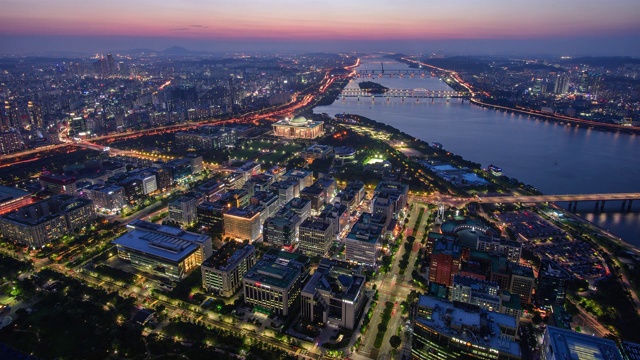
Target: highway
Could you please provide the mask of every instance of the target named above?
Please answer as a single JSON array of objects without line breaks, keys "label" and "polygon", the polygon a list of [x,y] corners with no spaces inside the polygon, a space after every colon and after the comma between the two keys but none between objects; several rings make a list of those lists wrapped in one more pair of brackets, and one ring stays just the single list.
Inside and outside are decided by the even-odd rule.
[{"label": "highway", "polygon": [[571,194],[549,195],[515,195],[493,196],[474,197],[464,198],[439,194],[435,194],[428,196],[413,195],[414,199],[431,203],[435,203],[439,202],[446,203],[452,206],[461,207],[473,202],[494,204],[501,203],[505,204],[510,203],[535,203],[558,202],[594,201],[612,201],[635,200],[640,200],[640,193],[600,193],[596,194]]}]

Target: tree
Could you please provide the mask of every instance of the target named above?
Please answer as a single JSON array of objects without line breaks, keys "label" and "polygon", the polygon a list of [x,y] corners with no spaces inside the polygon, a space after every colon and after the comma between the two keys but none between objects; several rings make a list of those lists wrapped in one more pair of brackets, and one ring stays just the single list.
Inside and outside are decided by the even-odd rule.
[{"label": "tree", "polygon": [[395,349],[397,349],[400,345],[402,343],[402,339],[398,336],[397,335],[393,335],[390,339],[389,342],[391,346]]}]

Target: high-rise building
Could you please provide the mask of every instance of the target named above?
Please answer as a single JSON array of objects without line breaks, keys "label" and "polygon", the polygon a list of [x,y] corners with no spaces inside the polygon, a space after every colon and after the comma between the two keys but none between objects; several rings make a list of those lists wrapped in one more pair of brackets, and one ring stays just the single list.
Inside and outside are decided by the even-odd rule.
[{"label": "high-rise building", "polygon": [[430,282],[450,287],[453,283],[454,276],[459,273],[461,265],[461,255],[462,253],[460,245],[455,241],[451,241],[443,238],[438,240],[434,245],[432,250],[429,277]]},{"label": "high-rise building", "polygon": [[514,264],[510,264],[510,274],[509,291],[515,295],[519,295],[523,304],[530,304],[531,302],[533,291],[535,287],[535,277],[532,269],[521,265]]},{"label": "high-rise building", "polygon": [[18,131],[5,131],[0,133],[0,154],[7,154],[19,151],[24,149],[25,145],[23,139],[21,135]]},{"label": "high-rise building", "polygon": [[302,220],[296,212],[292,211],[279,211],[274,216],[267,219],[264,223],[264,242],[283,248],[292,249],[296,247],[297,242],[299,235],[299,227],[302,222]]},{"label": "high-rise building", "polygon": [[501,298],[498,284],[469,277],[454,275],[453,284],[450,289],[449,296],[449,301],[456,301],[476,305],[483,309],[490,311],[500,312],[501,306]]},{"label": "high-rise building", "polygon": [[323,257],[327,255],[333,243],[336,238],[333,229],[333,223],[325,221],[319,218],[308,218],[299,226],[299,249],[302,253],[313,256],[318,256]]},{"label": "high-rise building", "polygon": [[382,235],[385,228],[384,224],[385,219],[375,217],[369,213],[363,213],[351,230],[345,239],[345,259],[352,262],[374,267],[377,265],[381,247]]},{"label": "high-rise building", "polygon": [[203,288],[219,296],[228,297],[232,296],[242,285],[243,276],[255,265],[256,260],[255,249],[253,245],[232,241],[227,242],[201,265]]},{"label": "high-rise building", "polygon": [[187,226],[196,222],[197,218],[197,207],[199,202],[197,197],[192,193],[190,194],[186,194],[175,200],[169,203],[169,220],[179,223],[183,225]]},{"label": "high-rise building", "polygon": [[563,305],[565,299],[567,286],[571,278],[570,274],[556,264],[548,260],[542,260],[538,275],[538,284],[536,290],[536,305],[540,307],[544,306]]},{"label": "high-rise building", "polygon": [[252,242],[258,239],[262,236],[262,229],[261,214],[260,212],[244,208],[232,208],[223,214],[224,222],[224,232],[226,236],[242,240],[248,240]]},{"label": "high-rise building", "polygon": [[254,307],[255,311],[287,317],[291,314],[291,309],[299,299],[302,285],[308,279],[310,259],[302,255],[271,249],[265,253],[261,259],[243,276],[243,291],[245,302]]},{"label": "high-rise building", "polygon": [[568,92],[569,86],[569,77],[565,74],[560,74],[556,76],[554,87],[554,93],[559,94],[565,94]]},{"label": "high-rise building", "polygon": [[359,267],[354,267],[347,263],[333,260],[322,259],[317,269],[303,288],[301,295],[302,302],[301,307],[301,317],[306,320],[314,322],[335,325],[352,330],[356,327],[359,314],[365,302],[364,294],[366,277],[359,273]]}]

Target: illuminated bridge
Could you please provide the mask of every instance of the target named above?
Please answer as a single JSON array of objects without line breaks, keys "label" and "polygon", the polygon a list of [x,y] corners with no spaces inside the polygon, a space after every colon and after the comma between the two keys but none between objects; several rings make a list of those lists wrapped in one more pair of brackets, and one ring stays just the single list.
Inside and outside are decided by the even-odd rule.
[{"label": "illuminated bridge", "polygon": [[568,210],[575,210],[578,202],[591,201],[595,202],[595,209],[602,211],[606,201],[622,201],[620,209],[630,211],[633,200],[640,200],[640,193],[604,193],[602,194],[577,194],[555,195],[542,195],[520,196],[502,196],[480,197],[476,200],[483,203],[532,203],[555,202],[568,202]]},{"label": "illuminated bridge", "polygon": [[419,88],[415,89],[390,89],[383,93],[372,93],[362,89],[358,89],[354,88],[350,89],[345,88],[340,95],[344,98],[349,97],[384,97],[389,98],[393,97],[400,98],[469,98],[469,92],[462,92],[451,90],[431,90]]},{"label": "illuminated bridge", "polygon": [[412,69],[390,70],[386,70],[382,69],[380,70],[360,70],[356,73],[356,77],[367,77],[371,78],[376,77],[417,77],[415,76],[425,77],[426,75],[433,76],[437,74],[430,69]]},{"label": "illuminated bridge", "polygon": [[472,198],[462,198],[436,194],[432,196],[414,196],[415,200],[429,202],[440,202],[447,203],[453,206],[459,207],[473,202],[495,204],[501,203],[505,204],[524,203],[534,203],[563,202],[568,203],[567,209],[575,212],[578,202],[594,202],[596,211],[603,211],[605,202],[610,201],[617,201],[621,202],[621,211],[631,211],[632,203],[635,200],[640,200],[640,193],[604,193],[600,194],[576,194],[554,195],[543,195],[491,196]]}]

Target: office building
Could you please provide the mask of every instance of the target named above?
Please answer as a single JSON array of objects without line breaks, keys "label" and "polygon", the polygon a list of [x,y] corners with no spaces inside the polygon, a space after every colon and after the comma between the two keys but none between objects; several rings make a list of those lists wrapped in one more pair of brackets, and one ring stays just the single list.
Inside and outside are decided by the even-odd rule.
[{"label": "office building", "polygon": [[92,200],[62,194],[18,209],[12,212],[4,214],[0,219],[0,229],[5,239],[19,243],[34,248],[41,247],[58,238],[91,225],[96,219],[95,209]]},{"label": "office building", "polygon": [[8,213],[12,211],[28,205],[32,203],[31,193],[23,190],[18,189],[13,187],[9,187],[0,185],[0,215]]},{"label": "office building", "polygon": [[461,359],[493,359],[516,360],[521,359],[521,353],[519,344],[515,338],[517,333],[518,319],[511,316],[481,309],[474,305],[445,301],[425,295],[419,297],[416,315],[414,321],[411,351],[412,359],[456,360]]},{"label": "office building", "polygon": [[77,195],[76,178],[73,176],[64,175],[60,174],[52,174],[46,171],[39,177],[40,184],[43,188],[47,189],[54,194],[58,194]]},{"label": "office building", "polygon": [[269,186],[269,190],[278,194],[281,204],[285,204],[295,198],[299,197],[300,191],[299,182],[296,180],[285,180],[283,181],[278,181],[273,183]]},{"label": "office building", "polygon": [[310,259],[302,255],[271,249],[265,253],[255,266],[251,268],[243,278],[243,292],[245,301],[248,305],[253,306],[255,311],[286,317],[290,315],[293,307],[299,299],[302,285],[308,278]]},{"label": "office building", "polygon": [[373,267],[377,265],[381,247],[382,234],[385,228],[384,224],[385,220],[380,218],[375,217],[369,213],[363,213],[351,230],[345,239],[345,250],[346,254],[345,260]]},{"label": "office building", "polygon": [[299,249],[301,253],[311,256],[316,256],[323,257],[327,255],[336,237],[333,228],[333,223],[324,221],[323,219],[317,218],[308,218],[299,226]]},{"label": "office building", "polygon": [[213,254],[211,238],[209,236],[185,231],[175,227],[160,225],[140,220],[136,220],[126,225],[129,231],[113,241],[117,248],[119,257],[124,260],[129,261],[136,269],[178,282],[199,266]]},{"label": "office building", "polygon": [[92,199],[96,207],[110,211],[116,212],[121,210],[127,203],[125,197],[125,192],[123,187],[115,185],[110,185],[96,184],[82,190],[88,199]]},{"label": "office building", "polygon": [[187,226],[196,222],[197,220],[197,208],[199,204],[199,197],[193,193],[188,193],[169,203],[168,209],[169,211],[168,220]]},{"label": "office building", "polygon": [[547,326],[544,333],[540,358],[542,360],[588,359],[622,360],[623,357],[618,348],[615,341],[580,333],[551,326]]},{"label": "office building", "polygon": [[226,297],[231,297],[241,288],[243,276],[254,266],[256,261],[255,248],[253,245],[234,241],[230,241],[225,243],[222,247],[214,252],[201,266],[203,288],[216,295]]},{"label": "office building", "polygon": [[306,187],[313,185],[313,172],[308,170],[300,169],[293,169],[286,172],[284,178],[288,180],[296,180],[299,184],[298,188],[303,189]]},{"label": "office building", "polygon": [[224,232],[226,236],[241,240],[248,240],[252,242],[258,239],[262,236],[262,231],[261,212],[254,209],[242,208],[232,208],[223,214],[224,224]]},{"label": "office building", "polygon": [[299,227],[302,222],[302,220],[296,212],[290,210],[288,211],[280,211],[275,214],[275,216],[268,218],[264,223],[264,241],[269,244],[289,250],[293,250],[297,245],[299,234]]},{"label": "office building", "polygon": [[493,282],[485,281],[474,278],[458,275],[454,275],[453,283],[449,291],[449,301],[457,301],[478,306],[482,309],[490,311],[500,312],[501,306],[501,298],[498,284]]},{"label": "office building", "polygon": [[280,211],[292,211],[298,214],[302,221],[306,220],[311,214],[311,204],[309,200],[297,197],[286,203]]},{"label": "office building", "polygon": [[450,287],[453,283],[454,276],[459,273],[461,265],[461,258],[462,250],[459,243],[442,238],[435,242],[432,249],[429,276],[430,283],[434,283]]},{"label": "office building", "polygon": [[510,264],[510,281],[508,290],[515,295],[519,295],[523,304],[530,304],[531,302],[533,290],[535,287],[535,279],[533,271],[531,268],[515,264]]},{"label": "office building", "polygon": [[540,307],[547,307],[555,305],[563,305],[565,300],[568,283],[571,279],[571,275],[559,266],[549,260],[542,260],[538,275],[538,282],[536,290],[536,305]]},{"label": "office building", "polygon": [[311,322],[335,325],[352,330],[358,325],[357,321],[366,299],[364,294],[366,277],[358,273],[359,267],[354,267],[347,263],[333,260],[322,259],[317,269],[303,288],[301,295],[301,318]]}]

